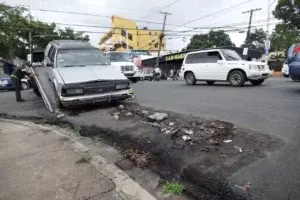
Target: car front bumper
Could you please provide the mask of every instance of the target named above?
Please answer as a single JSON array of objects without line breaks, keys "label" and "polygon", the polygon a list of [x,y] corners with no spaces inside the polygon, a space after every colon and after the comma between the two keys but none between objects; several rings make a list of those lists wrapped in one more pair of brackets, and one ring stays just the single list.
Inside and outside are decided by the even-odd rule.
[{"label": "car front bumper", "polygon": [[247,78],[251,80],[267,79],[268,78],[272,75],[272,72],[270,70],[256,71],[253,70],[247,73],[248,74]]},{"label": "car front bumper", "polygon": [[63,106],[67,107],[70,106],[80,105],[91,104],[104,103],[102,102],[118,101],[125,100],[131,97],[132,97],[133,93],[132,89],[127,89],[129,90],[121,90],[119,91],[102,94],[90,95],[81,96],[65,97],[60,96],[60,100]]}]

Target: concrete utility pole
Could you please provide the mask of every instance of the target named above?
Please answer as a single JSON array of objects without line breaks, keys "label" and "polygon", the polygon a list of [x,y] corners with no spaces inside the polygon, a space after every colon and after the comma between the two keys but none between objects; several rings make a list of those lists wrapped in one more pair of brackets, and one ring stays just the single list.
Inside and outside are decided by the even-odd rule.
[{"label": "concrete utility pole", "polygon": [[245,11],[241,14],[250,13],[249,23],[248,28],[246,39],[246,45],[249,46],[250,33],[252,21],[253,12],[258,11],[263,9],[261,8],[255,8],[257,9],[253,9],[246,11]]},{"label": "concrete utility pole", "polygon": [[268,62],[269,54],[270,44],[271,46],[270,41],[270,34],[269,29],[270,23],[269,25],[270,17],[270,9],[271,5],[270,4],[270,0],[268,0],[267,20],[267,28],[266,39],[265,43],[266,63],[267,66]]},{"label": "concrete utility pole", "polygon": [[167,17],[167,15],[171,15],[171,13],[165,12],[160,12],[160,14],[164,14],[164,18],[162,31],[159,37],[159,46],[157,58],[156,63],[156,67],[160,66],[159,65],[159,61],[161,48],[163,37],[164,37],[165,25]]},{"label": "concrete utility pole", "polygon": [[30,64],[32,64],[33,60],[33,52],[32,54],[33,49],[32,38],[33,40],[32,35],[32,33],[30,29],[29,36],[29,44],[30,58]]}]

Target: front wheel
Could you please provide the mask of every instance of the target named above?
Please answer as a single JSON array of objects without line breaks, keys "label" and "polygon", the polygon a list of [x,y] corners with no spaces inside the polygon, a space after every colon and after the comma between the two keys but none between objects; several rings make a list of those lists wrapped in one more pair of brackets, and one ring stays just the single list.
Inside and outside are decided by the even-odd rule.
[{"label": "front wheel", "polygon": [[251,84],[256,85],[254,86],[261,85],[265,80],[265,79],[262,79],[258,80],[250,80]]},{"label": "front wheel", "polygon": [[206,81],[208,85],[213,85],[215,82],[216,81]]},{"label": "front wheel", "polygon": [[246,76],[245,75],[242,71],[236,70],[234,71],[233,71],[229,74],[229,78],[228,78],[231,85],[235,87],[239,87],[243,86],[246,80]]},{"label": "front wheel", "polygon": [[196,83],[196,79],[194,75],[195,74],[191,72],[187,72],[185,76],[186,84],[189,85],[195,85]]},{"label": "front wheel", "polygon": [[25,82],[21,82],[21,86],[22,90],[28,90],[29,89],[29,85]]},{"label": "front wheel", "polygon": [[55,98],[56,107],[59,109],[63,109],[64,108],[59,98],[57,91],[55,87],[55,85],[53,85],[53,90]]}]

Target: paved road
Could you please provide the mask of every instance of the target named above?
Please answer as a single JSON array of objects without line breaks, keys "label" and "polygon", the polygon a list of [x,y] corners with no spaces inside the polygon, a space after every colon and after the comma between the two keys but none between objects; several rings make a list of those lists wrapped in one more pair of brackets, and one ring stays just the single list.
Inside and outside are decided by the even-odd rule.
[{"label": "paved road", "polygon": [[279,152],[271,153],[267,158],[241,170],[232,176],[230,180],[241,184],[250,181],[253,185],[252,192],[253,196],[259,199],[271,200],[276,199],[288,199],[288,191],[291,190],[290,200],[298,200],[300,195],[300,154],[300,119],[299,115],[300,107],[300,83],[294,83],[288,79],[276,78],[271,78],[265,82],[262,86],[254,87],[250,85],[240,88],[234,88],[225,83],[218,84],[211,86],[201,83],[194,86],[188,86],[183,82],[162,81],[158,82],[142,82],[133,85],[137,98],[141,104],[167,110],[171,110],[187,114],[191,114],[202,117],[213,118],[230,121],[240,126],[261,132],[276,135],[285,140],[286,144]]}]

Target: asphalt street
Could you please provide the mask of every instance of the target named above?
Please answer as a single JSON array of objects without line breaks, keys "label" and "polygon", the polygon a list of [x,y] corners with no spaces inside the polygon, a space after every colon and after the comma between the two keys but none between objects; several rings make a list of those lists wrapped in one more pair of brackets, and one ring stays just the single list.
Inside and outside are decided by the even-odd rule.
[{"label": "asphalt street", "polygon": [[300,138],[300,119],[299,115],[300,107],[300,83],[293,82],[288,79],[274,77],[269,79],[262,86],[253,86],[249,84],[239,88],[235,88],[226,83],[218,83],[212,86],[206,84],[201,82],[194,86],[188,86],[182,81],[166,81],[154,82],[144,81],[133,85],[136,96],[140,104],[157,108],[179,112],[186,114],[191,114],[196,116],[223,120],[232,122],[239,126],[264,133],[273,134],[281,138],[285,141],[286,145],[278,152],[268,153],[268,157],[242,169],[228,179],[234,183],[243,184],[248,182],[252,182],[251,194],[254,199],[265,199],[263,200],[283,199],[298,200],[300,195],[300,153],[300,148],[299,144]]}]

